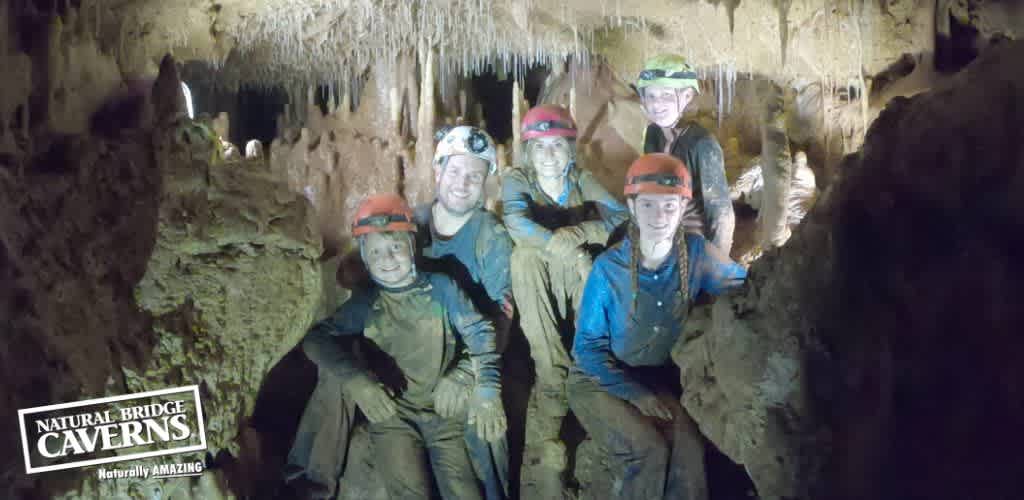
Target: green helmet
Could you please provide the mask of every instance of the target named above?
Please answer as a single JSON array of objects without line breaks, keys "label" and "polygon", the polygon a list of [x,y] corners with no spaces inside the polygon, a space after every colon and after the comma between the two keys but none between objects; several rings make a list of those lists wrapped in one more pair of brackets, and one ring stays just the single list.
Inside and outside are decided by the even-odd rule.
[{"label": "green helmet", "polygon": [[651,86],[658,86],[681,89],[692,88],[698,95],[700,91],[697,75],[692,66],[681,56],[670,54],[662,54],[649,59],[645,64],[643,69],[639,74],[636,86],[639,90]]}]

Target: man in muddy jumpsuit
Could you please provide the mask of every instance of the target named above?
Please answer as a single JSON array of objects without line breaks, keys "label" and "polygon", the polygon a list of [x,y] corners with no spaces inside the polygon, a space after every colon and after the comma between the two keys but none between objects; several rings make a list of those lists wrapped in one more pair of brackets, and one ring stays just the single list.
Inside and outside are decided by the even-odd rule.
[{"label": "man in muddy jumpsuit", "polygon": [[[502,438],[506,429],[506,419],[501,399],[500,361],[493,324],[477,311],[463,291],[447,275],[416,271],[414,235],[416,229],[412,212],[398,195],[385,194],[368,197],[357,210],[352,233],[358,240],[360,253],[374,284],[358,291],[331,316],[317,324],[303,340],[303,351],[319,366],[340,379],[345,398],[352,400],[368,419],[376,469],[392,500],[430,498],[434,476],[443,499],[483,499],[483,494],[471,464],[464,437],[467,425],[474,426],[481,439],[490,443]],[[463,411],[452,411],[452,395],[460,393],[469,384],[473,388]]]},{"label": "man in muddy jumpsuit", "polygon": [[700,233],[727,255],[731,252],[735,220],[724,164],[722,148],[716,138],[707,130],[695,122],[682,120],[684,112],[700,91],[696,73],[683,57],[675,55],[659,55],[647,61],[638,78],[636,86],[642,100],[643,109],[650,123],[644,132],[644,153],[660,152],[670,154],[681,160],[690,170],[694,184],[693,200],[684,216],[683,225],[687,231]]},{"label": "man in muddy jumpsuit", "polygon": [[[536,373],[534,414],[527,415],[523,483],[523,492],[550,498],[561,496],[561,473],[565,467],[565,449],[558,436],[562,421],[568,410],[565,383],[571,361],[566,347],[571,344],[573,319],[592,261],[586,245],[605,246],[611,232],[628,217],[626,209],[586,170],[577,165],[575,148],[576,126],[568,110],[559,106],[543,105],[531,109],[523,118],[521,127],[525,162],[504,176],[502,190],[504,222],[515,244],[511,259],[513,293]],[[539,466],[525,471],[534,462]]]},{"label": "man in muddy jumpsuit", "polygon": [[[424,269],[444,273],[453,279],[486,317],[493,320],[497,329],[499,350],[505,346],[514,310],[510,278],[511,238],[496,216],[483,208],[485,181],[497,168],[495,142],[484,130],[470,126],[444,127],[439,133],[433,163],[436,193],[435,201],[416,208],[414,215],[418,227],[417,240],[420,245]],[[508,468],[507,443],[503,441],[490,445],[480,441],[476,433],[468,432],[467,440],[473,463],[484,486],[489,500],[508,498]],[[446,389],[461,389],[454,393],[441,395],[439,399],[452,403],[438,408],[443,417],[464,411],[471,384],[451,385]]]},{"label": "man in muddy jumpsuit", "polygon": [[643,155],[630,166],[624,190],[631,215],[627,238],[596,258],[584,291],[573,349],[575,363],[569,380],[569,400],[573,412],[604,453],[613,477],[613,491],[600,493],[606,498],[641,500],[673,499],[707,500],[703,442],[697,426],[680,405],[679,369],[671,362],[670,351],[682,334],[691,303],[701,291],[716,294],[741,284],[747,272],[698,234],[686,232],[681,223],[691,197],[691,179],[683,163],[666,153]]}]

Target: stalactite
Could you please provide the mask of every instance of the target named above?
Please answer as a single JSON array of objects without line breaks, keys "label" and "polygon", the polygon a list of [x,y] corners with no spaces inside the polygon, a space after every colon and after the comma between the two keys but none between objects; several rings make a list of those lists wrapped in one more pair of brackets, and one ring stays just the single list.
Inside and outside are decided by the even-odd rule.
[{"label": "stalactite", "polygon": [[[431,168],[434,147],[433,136],[436,120],[435,114],[436,58],[432,45],[432,41],[420,39],[418,50],[420,58],[422,71],[418,122],[415,159],[415,164],[408,164],[405,174],[406,182],[404,194],[411,203],[416,204],[427,202],[432,191]],[[409,172],[409,168],[414,168],[416,172]]]},{"label": "stalactite", "polygon": [[339,109],[339,114],[343,123],[348,122],[353,109],[352,90],[352,86],[349,85],[345,87],[342,97]]},{"label": "stalactite", "polygon": [[789,31],[788,26],[788,15],[792,0],[775,0],[778,17],[778,23],[780,42],[781,65],[784,67],[786,63]]},{"label": "stalactite", "polygon": [[512,121],[513,141],[512,145],[513,157],[513,165],[517,166],[521,164],[521,148],[517,146],[521,143],[521,134],[520,125],[522,121],[522,117],[524,113],[522,93],[518,78],[513,82],[512,99]]},{"label": "stalactite", "polygon": [[405,81],[405,104],[407,115],[408,124],[412,132],[418,134],[420,92],[417,71],[417,59],[418,55],[415,50],[407,52],[404,57]]}]

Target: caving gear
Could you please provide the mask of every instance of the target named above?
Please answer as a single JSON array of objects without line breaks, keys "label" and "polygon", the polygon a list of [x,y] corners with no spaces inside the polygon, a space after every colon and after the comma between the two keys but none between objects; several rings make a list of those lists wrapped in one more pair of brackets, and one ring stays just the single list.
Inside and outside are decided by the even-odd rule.
[{"label": "caving gear", "polygon": [[694,69],[682,56],[671,54],[662,54],[647,60],[638,76],[636,87],[640,89],[653,86],[665,87],[679,89],[692,88],[696,93],[700,93],[698,77]]},{"label": "caving gear", "polygon": [[352,225],[352,236],[359,236],[376,232],[393,232],[397,231],[416,232],[416,227],[413,221],[413,214],[406,201],[398,195],[389,193],[369,196],[358,206]]},{"label": "caving gear", "polygon": [[642,194],[677,194],[687,198],[692,198],[692,184],[688,170],[682,161],[670,155],[662,153],[652,153],[643,155],[633,162],[627,171],[624,189],[624,194],[628,196]]},{"label": "caving gear", "polygon": [[576,138],[578,133],[576,125],[568,109],[555,105],[540,105],[531,109],[523,116],[521,126],[521,138],[523,142],[533,139],[544,137],[557,137]]},{"label": "caving gear", "polygon": [[367,417],[371,423],[383,422],[395,414],[396,408],[392,395],[380,383],[366,375],[352,377],[342,383],[345,393],[351,397]]},{"label": "caving gear", "polygon": [[435,138],[438,142],[434,152],[433,162],[435,166],[440,165],[445,158],[459,154],[470,155],[481,159],[488,163],[488,174],[493,174],[497,168],[497,156],[495,142],[487,132],[476,127],[464,126],[443,127],[435,134]]}]

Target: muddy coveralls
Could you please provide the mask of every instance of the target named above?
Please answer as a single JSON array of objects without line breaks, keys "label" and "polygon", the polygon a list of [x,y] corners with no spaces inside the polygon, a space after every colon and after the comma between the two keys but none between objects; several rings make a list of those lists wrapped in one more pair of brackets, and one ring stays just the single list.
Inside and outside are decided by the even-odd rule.
[{"label": "muddy coveralls", "polygon": [[[633,306],[632,280],[629,268],[632,242],[627,239],[600,255],[595,262],[584,292],[573,349],[575,363],[569,381],[569,399],[572,410],[590,436],[607,455],[616,490],[609,493],[609,498],[641,500],[670,499],[705,500],[707,496],[701,436],[697,427],[681,406],[678,369],[671,363],[670,352],[683,330],[691,301],[702,291],[716,294],[740,284],[746,275],[745,269],[729,260],[699,235],[686,234],[686,242],[689,253],[689,297],[681,297],[677,252],[674,248],[658,270],[648,270],[640,266],[636,302]],[[673,414],[673,420],[667,421],[643,415],[629,400],[651,394],[656,395]]]},{"label": "muddy coveralls", "polygon": [[687,206],[682,223],[687,231],[702,234],[727,255],[731,252],[735,223],[735,218],[726,175],[722,148],[713,135],[696,122],[682,122],[676,128],[678,134],[672,144],[666,144],[666,137],[661,128],[654,124],[649,124],[644,134],[644,153],[668,153],[683,161],[693,178],[693,199]]},{"label": "muddy coveralls", "polygon": [[[446,274],[468,295],[475,307],[494,322],[498,335],[499,351],[503,351],[510,321],[503,309],[512,299],[510,276],[510,261],[513,243],[505,228],[493,214],[481,208],[476,209],[468,221],[453,235],[446,237],[439,234],[432,223],[432,203],[419,206],[414,211],[415,222],[420,227],[416,234],[422,262],[417,266],[421,269]],[[467,428],[466,439],[471,458],[479,479],[483,482],[487,499],[493,500],[509,497],[509,462],[507,441],[503,439],[497,443],[490,444],[481,439],[474,428]]]},{"label": "muddy coveralls", "polygon": [[358,291],[329,318],[317,324],[303,341],[303,349],[314,362],[339,378],[344,391],[346,382],[369,373],[396,392],[397,413],[386,421],[368,425],[377,468],[392,500],[430,498],[432,489],[431,470],[443,499],[483,499],[483,493],[474,473],[464,439],[467,426],[465,414],[452,418],[442,418],[433,409],[434,390],[441,378],[456,370],[471,378],[484,390],[500,392],[500,356],[497,351],[494,326],[477,311],[467,297],[450,278],[442,274],[422,272],[414,284],[400,289],[388,289],[377,285]]},{"label": "muddy coveralls", "polygon": [[526,165],[513,169],[503,177],[503,202],[504,222],[515,244],[512,256],[512,287],[523,331],[528,341],[536,375],[534,392],[538,417],[527,419],[526,440],[526,454],[542,460],[551,459],[553,469],[564,469],[564,452],[558,438],[561,422],[568,410],[565,383],[571,363],[568,351],[573,331],[571,312],[577,310],[587,270],[581,270],[581,260],[549,255],[545,247],[556,229],[577,227],[586,244],[605,246],[611,232],[628,218],[628,210],[606,190],[590,172],[574,164],[567,173],[565,190],[558,200],[552,199],[541,189],[533,169]]}]

